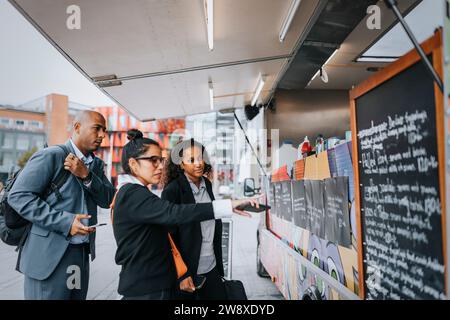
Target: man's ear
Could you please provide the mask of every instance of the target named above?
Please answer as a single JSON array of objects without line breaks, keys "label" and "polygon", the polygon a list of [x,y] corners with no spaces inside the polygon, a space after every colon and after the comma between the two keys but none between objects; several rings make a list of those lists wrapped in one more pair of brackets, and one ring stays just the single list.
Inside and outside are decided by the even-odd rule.
[{"label": "man's ear", "polygon": [[79,122],[76,122],[73,127],[75,133],[76,132],[78,134],[80,133],[80,129],[81,125]]}]

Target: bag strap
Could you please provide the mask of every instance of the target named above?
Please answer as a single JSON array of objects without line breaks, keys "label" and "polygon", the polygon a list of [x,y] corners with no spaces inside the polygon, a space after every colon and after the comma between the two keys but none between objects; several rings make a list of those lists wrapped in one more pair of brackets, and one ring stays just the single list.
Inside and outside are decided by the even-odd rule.
[{"label": "bag strap", "polygon": [[185,275],[188,271],[187,267],[179,251],[174,242],[169,232],[168,236],[172,251],[172,253],[174,261],[177,274],[177,278],[179,279]]},{"label": "bag strap", "polygon": [[[59,202],[63,199],[59,191],[59,189],[63,186],[70,176],[70,172],[64,169],[62,169],[55,179],[52,181],[50,185],[45,194],[46,198],[52,194],[54,192],[57,198]],[[63,150],[66,157],[69,155],[70,151],[65,145],[58,145],[56,146]]]},{"label": "bag strap", "polygon": [[[55,186],[58,188],[62,187],[67,180],[67,179],[70,175],[70,172],[66,170],[62,170],[61,172],[56,178],[54,182]],[[66,158],[68,156],[70,152],[66,146],[64,145],[58,145],[65,153]]]},{"label": "bag strap", "polygon": [[119,191],[118,189],[115,194],[109,207],[111,210],[110,216],[111,222],[112,225],[114,221],[114,209],[117,195]]},{"label": "bag strap", "polygon": [[169,232],[168,235],[168,236],[172,251],[174,254],[175,255],[180,255],[179,251],[174,242],[172,237]]}]

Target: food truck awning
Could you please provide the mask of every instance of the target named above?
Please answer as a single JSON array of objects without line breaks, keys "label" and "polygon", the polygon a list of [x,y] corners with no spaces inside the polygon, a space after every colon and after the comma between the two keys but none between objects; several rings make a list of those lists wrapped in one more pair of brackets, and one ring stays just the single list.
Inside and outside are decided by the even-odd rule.
[{"label": "food truck awning", "polygon": [[[101,90],[138,119],[145,120],[179,117],[211,111],[209,87],[213,88],[213,103],[215,111],[232,108],[241,108],[251,102],[260,78],[264,76],[266,80],[259,100],[265,103],[280,84],[287,88],[304,88],[319,68],[334,52],[333,48],[341,48],[329,63],[340,65],[329,75],[335,79],[327,86],[316,79],[311,84],[311,88],[322,89],[347,89],[369,75],[367,68],[374,65],[369,63],[357,63],[353,60],[393,24],[394,18],[380,2],[383,18],[381,30],[369,30],[365,23],[366,9],[375,0],[347,1],[302,0],[284,42],[279,41],[280,30],[293,0],[214,0],[214,50],[209,51],[204,0],[161,1],[139,0],[124,1],[120,0],[9,0],[13,5],[82,73]],[[72,5],[80,7],[80,29],[71,29],[66,26],[72,14],[66,10]],[[407,11],[419,0],[404,0],[399,2],[402,10]],[[337,43],[326,39],[341,29]],[[314,58],[320,53],[319,59]]]}]

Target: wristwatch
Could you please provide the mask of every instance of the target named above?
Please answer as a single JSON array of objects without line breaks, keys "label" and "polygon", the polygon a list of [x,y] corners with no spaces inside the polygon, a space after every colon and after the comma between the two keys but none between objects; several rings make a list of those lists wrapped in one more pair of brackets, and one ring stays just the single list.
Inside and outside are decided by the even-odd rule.
[{"label": "wristwatch", "polygon": [[90,170],[88,174],[84,179],[81,179],[84,185],[86,186],[90,184],[92,179],[92,173]]}]

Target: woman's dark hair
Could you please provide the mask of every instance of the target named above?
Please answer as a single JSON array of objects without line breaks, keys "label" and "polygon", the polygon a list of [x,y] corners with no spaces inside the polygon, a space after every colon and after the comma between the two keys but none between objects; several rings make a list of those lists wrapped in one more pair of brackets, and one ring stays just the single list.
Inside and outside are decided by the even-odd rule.
[{"label": "woman's dark hair", "polygon": [[201,150],[203,159],[205,163],[204,171],[203,173],[205,174],[210,172],[212,168],[209,158],[208,154],[204,145],[198,142],[193,139],[187,139],[189,140],[184,140],[175,145],[167,162],[164,175],[164,185],[167,185],[171,182],[179,177],[183,173],[183,169],[181,167],[181,160],[183,157],[183,151],[192,148],[196,147]]},{"label": "woman's dark hair", "polygon": [[132,129],[127,132],[127,137],[129,141],[123,148],[122,157],[122,165],[123,171],[127,174],[131,174],[131,169],[129,166],[129,158],[135,158],[139,157],[145,153],[148,149],[150,145],[154,145],[160,147],[160,145],[154,140],[149,138],[145,138],[142,132],[136,129]]}]

